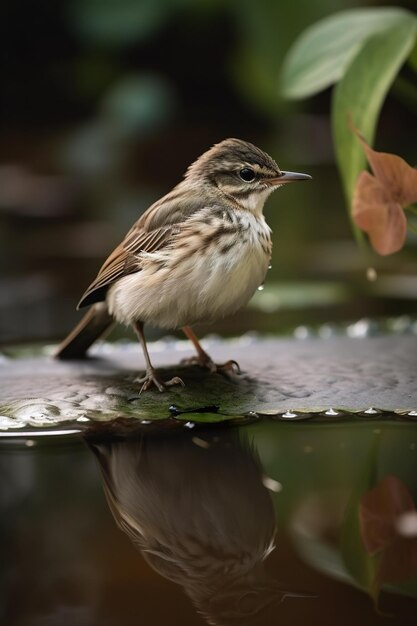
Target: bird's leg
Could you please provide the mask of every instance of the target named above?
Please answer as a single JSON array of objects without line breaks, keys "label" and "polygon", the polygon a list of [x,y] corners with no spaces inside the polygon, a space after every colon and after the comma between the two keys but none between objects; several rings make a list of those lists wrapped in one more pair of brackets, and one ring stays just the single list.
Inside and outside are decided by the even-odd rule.
[{"label": "bird's leg", "polygon": [[162,381],[157,374],[151,363],[149,355],[143,330],[143,323],[139,321],[132,326],[141,344],[146,362],[146,373],[144,377],[136,380],[140,383],[143,383],[139,393],[140,394],[148,389],[153,385],[162,393],[166,387],[172,386],[178,384],[185,386],[183,381],[178,377],[174,377],[168,381]]},{"label": "bird's leg", "polygon": [[216,364],[202,347],[190,326],[184,326],[182,329],[186,336],[193,344],[197,352],[197,356],[182,360],[184,363],[191,364],[197,364],[202,367],[207,368],[210,372],[215,373],[227,374],[231,373],[236,374],[236,373],[240,374],[240,368],[237,362],[233,360],[228,361],[222,364]]}]

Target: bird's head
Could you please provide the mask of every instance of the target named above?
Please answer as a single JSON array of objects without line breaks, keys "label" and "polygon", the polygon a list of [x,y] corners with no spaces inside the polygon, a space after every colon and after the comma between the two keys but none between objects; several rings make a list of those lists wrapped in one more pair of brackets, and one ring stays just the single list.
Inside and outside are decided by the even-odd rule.
[{"label": "bird's head", "polygon": [[250,143],[239,139],[231,138],[216,144],[196,160],[187,170],[186,179],[193,182],[212,185],[224,194],[232,198],[247,209],[257,212],[262,211],[264,203],[270,193],[282,185],[287,183],[310,179],[310,175],[280,170],[276,163],[269,155]]}]

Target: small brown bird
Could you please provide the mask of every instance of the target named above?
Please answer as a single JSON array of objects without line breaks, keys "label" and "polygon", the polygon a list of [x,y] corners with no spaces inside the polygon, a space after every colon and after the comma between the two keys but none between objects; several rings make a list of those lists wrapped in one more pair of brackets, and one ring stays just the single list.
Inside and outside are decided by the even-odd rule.
[{"label": "small brown bird", "polygon": [[281,602],[312,597],[308,593],[282,588],[265,563],[275,546],[277,533],[273,501],[264,483],[264,472],[253,444],[240,430],[212,428],[206,431],[200,429],[198,438],[185,430],[144,434],[124,440],[89,441],[90,447],[99,462],[105,494],[116,523],[155,571],[165,578],[181,585],[207,623],[218,626],[252,626],[265,623],[262,617],[270,606],[276,613]]},{"label": "small brown bird", "polygon": [[108,258],[80,300],[78,308],[93,305],[78,325],[59,347],[56,356],[62,359],[82,358],[91,344],[117,322],[132,326],[142,346],[148,368],[142,382],[141,392],[154,385],[162,392],[167,385],[184,384],[178,376],[163,382],[151,364],[143,331],[144,322],[167,329],[181,328],[197,349],[197,357],[192,360],[214,372],[227,372],[239,367],[234,360],[220,365],[215,364],[199,343],[191,328],[196,322],[211,321],[232,313],[246,304],[265,277],[271,257],[271,231],[263,216],[263,206],[270,193],[285,183],[311,179],[309,175],[280,170],[272,158],[252,144],[238,139],[227,139],[215,145],[196,160],[188,169],[183,180],[170,192],[152,205],[139,219]]}]

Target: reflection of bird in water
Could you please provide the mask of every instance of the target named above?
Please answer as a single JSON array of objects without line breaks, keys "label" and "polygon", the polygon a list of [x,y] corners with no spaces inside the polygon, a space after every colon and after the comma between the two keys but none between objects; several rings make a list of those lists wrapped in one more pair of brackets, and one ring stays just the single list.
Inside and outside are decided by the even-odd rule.
[{"label": "reflection of bird in water", "polygon": [[263,562],[274,547],[275,521],[273,506],[269,494],[262,481],[262,469],[253,448],[234,430],[210,430],[196,437],[191,433],[154,434],[128,440],[93,444],[92,448],[99,461],[103,476],[105,493],[116,522],[140,550],[147,561],[159,574],[182,586],[209,624],[249,624],[263,608],[288,596],[306,595],[282,591],[266,572]]}]

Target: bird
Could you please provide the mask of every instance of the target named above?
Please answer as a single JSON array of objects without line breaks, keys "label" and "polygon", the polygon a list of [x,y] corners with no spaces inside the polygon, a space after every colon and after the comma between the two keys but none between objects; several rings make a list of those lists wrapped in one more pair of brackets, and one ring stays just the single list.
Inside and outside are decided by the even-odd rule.
[{"label": "bird", "polygon": [[182,180],[168,193],[149,207],[139,218],[103,264],[96,277],[83,294],[77,308],[90,307],[85,316],[57,349],[55,356],[59,359],[82,359],[92,343],[111,329],[115,322],[132,327],[142,347],[146,363],[146,375],[136,380],[141,384],[140,393],[154,387],[161,392],[171,386],[185,383],[177,376],[164,381],[152,365],[144,334],[144,323],[166,329],[181,329],[196,348],[197,356],[188,360],[214,372],[228,375],[240,371],[238,364],[232,360],[217,365],[202,347],[192,329],[196,323],[210,322],[235,312],[249,301],[256,290],[264,281],[270,262],[272,250],[271,230],[263,214],[264,203],[273,191],[285,184],[310,179],[308,174],[281,170],[268,154],[251,143],[237,138],[228,138],[214,145],[189,166]]},{"label": "bird", "polygon": [[202,428],[198,436],[186,430],[164,432],[142,432],[123,440],[90,436],[85,437],[87,444],[99,463],[106,499],[117,525],[152,568],[163,577],[181,586],[198,611],[209,624],[223,626],[259,624],[264,611],[292,598],[311,598],[311,593],[283,588],[265,563],[275,548],[279,536],[275,518],[273,499],[265,484],[265,475],[258,452],[250,438],[238,429]]}]

